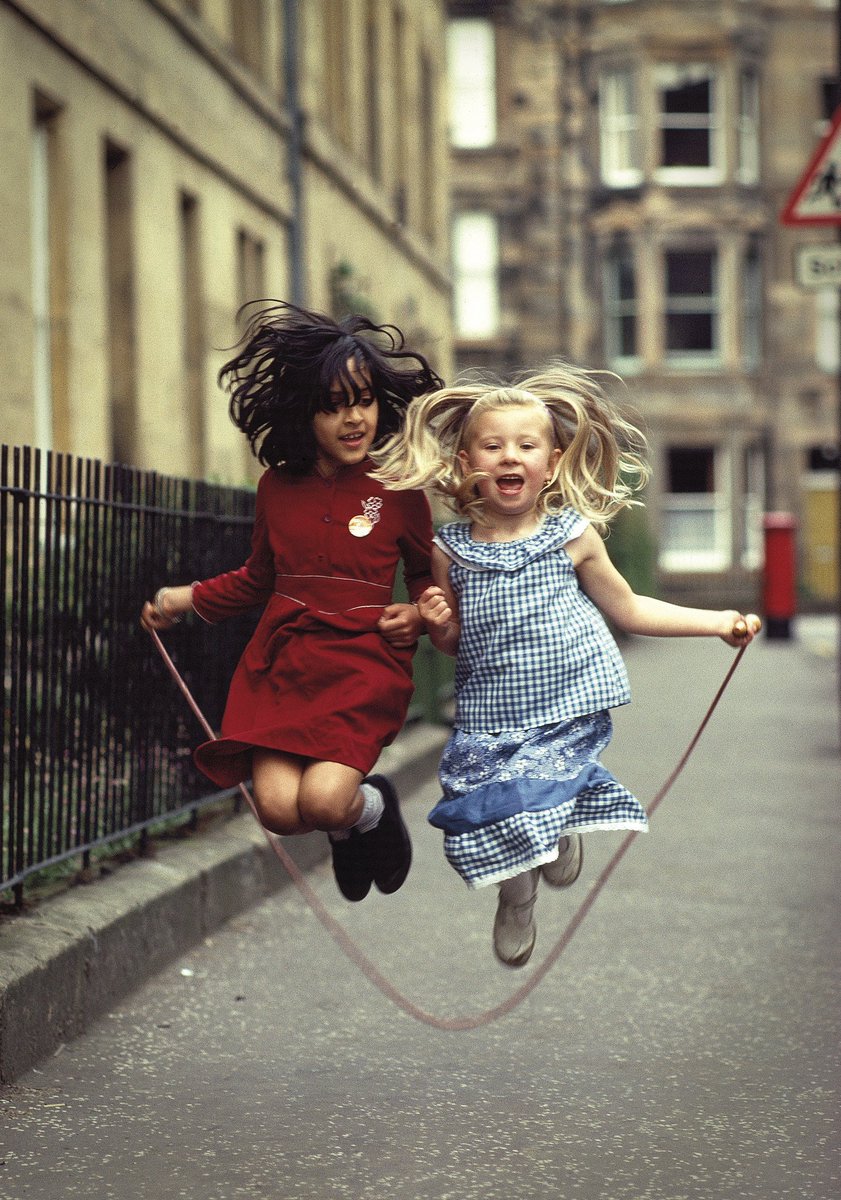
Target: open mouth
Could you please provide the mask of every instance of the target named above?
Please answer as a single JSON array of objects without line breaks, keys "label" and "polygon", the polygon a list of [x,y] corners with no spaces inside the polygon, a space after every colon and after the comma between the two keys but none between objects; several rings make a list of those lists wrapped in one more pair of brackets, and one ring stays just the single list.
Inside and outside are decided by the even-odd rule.
[{"label": "open mouth", "polygon": [[360,431],[352,434],[344,435],[339,439],[342,443],[350,448],[356,448],[363,442],[365,434]]},{"label": "open mouth", "polygon": [[497,478],[496,483],[498,491],[504,495],[516,495],[522,490],[524,483],[522,476],[511,474],[507,474]]}]

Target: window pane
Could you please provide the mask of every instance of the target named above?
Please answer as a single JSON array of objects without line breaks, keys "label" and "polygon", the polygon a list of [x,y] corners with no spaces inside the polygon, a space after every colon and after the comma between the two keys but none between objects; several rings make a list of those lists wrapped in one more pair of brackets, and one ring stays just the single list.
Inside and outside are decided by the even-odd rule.
[{"label": "window pane", "polygon": [[718,350],[718,305],[716,255],[713,251],[668,251],[665,260],[666,285],[665,328],[666,351],[678,358],[704,356],[708,358]]},{"label": "window pane", "polygon": [[748,370],[755,370],[761,361],[762,347],[762,277],[760,256],[756,245],[752,243],[745,256],[743,270],[743,361]]},{"label": "window pane", "polygon": [[743,466],[744,478],[743,517],[742,526],[742,565],[748,569],[755,569],[761,565],[762,557],[762,524],[763,502],[765,490],[765,456],[761,445],[746,447]]},{"label": "window pane", "polygon": [[620,352],[623,357],[631,357],[637,354],[636,316],[632,314],[621,316],[619,321],[620,343]]},{"label": "window pane", "polygon": [[677,509],[665,512],[664,533],[664,544],[670,554],[686,556],[687,560],[694,556],[704,557],[716,551],[717,529],[716,513],[711,505],[702,501],[696,507]]},{"label": "window pane", "polygon": [[667,253],[666,259],[667,279],[667,289],[670,296],[711,296],[713,291],[713,255],[708,251],[681,251]]},{"label": "window pane", "polygon": [[462,278],[456,291],[455,317],[458,336],[468,338],[480,338],[492,336],[497,330],[495,295],[492,280],[486,277]]},{"label": "window pane", "polygon": [[737,149],[738,153],[737,172],[739,180],[744,183],[756,183],[759,177],[759,87],[757,73],[752,70],[745,70],[740,73],[739,84],[739,114],[737,132]]},{"label": "window pane", "polygon": [[496,137],[496,86],[494,29],[489,21],[476,19],[460,19],[449,22],[447,38],[448,68],[450,84],[450,116],[452,145],[463,148],[472,148],[492,145]]},{"label": "window pane", "polygon": [[[660,65],[656,73],[659,89],[660,167],[669,170],[707,171],[718,166],[716,159],[719,153],[718,122],[716,111],[716,80],[713,68],[706,64]],[[704,177],[696,176],[694,182],[702,182]]]},{"label": "window pane", "polygon": [[695,82],[685,82],[665,87],[662,94],[662,104],[664,113],[693,114],[709,114],[711,110],[711,87],[709,78],[705,78]]},{"label": "window pane", "polygon": [[455,218],[453,231],[454,304],[457,336],[478,338],[493,336],[499,329],[499,305],[498,272],[499,255],[497,222],[490,213],[460,213]]},{"label": "window pane", "polygon": [[714,348],[714,324],[711,314],[670,314],[667,323],[667,350],[683,352],[708,352]]},{"label": "window pane", "polygon": [[712,447],[691,448],[669,448],[667,455],[668,484],[670,493],[710,493],[715,491],[714,458],[714,451]]},{"label": "window pane", "polygon": [[366,149],[367,161],[375,180],[382,181],[382,135],[380,105],[380,70],[378,33],[377,28],[378,14],[374,0],[367,0],[365,35],[366,138]]},{"label": "window pane", "polygon": [[621,244],[613,248],[606,260],[604,271],[604,323],[606,356],[610,362],[618,358],[631,358],[637,355],[637,307],[634,259],[630,247]]},{"label": "window pane", "polygon": [[52,308],[51,304],[50,203],[50,121],[38,118],[33,129],[31,179],[32,296],[34,355],[34,387],[35,445],[44,449],[51,449],[53,445],[52,362],[51,337]]},{"label": "window pane", "polygon": [[670,570],[720,570],[728,565],[731,557],[728,496],[720,480],[715,446],[670,447],[666,454],[667,490],[663,497],[663,518],[660,561],[664,568]]},{"label": "window pane", "polygon": [[258,76],[265,78],[264,57],[266,43],[265,16],[262,5],[256,4],[251,0],[231,0],[231,13],[232,39],[234,51],[240,61]]},{"label": "window pane", "polygon": [[834,287],[817,289],[815,293],[816,313],[815,331],[816,335],[815,356],[816,363],[823,371],[832,372],[839,370],[839,345],[841,341],[841,315],[839,303],[839,290]]},{"label": "window pane", "polygon": [[706,129],[663,129],[662,137],[661,165],[667,167],[708,167],[711,163],[711,132]]},{"label": "window pane", "polygon": [[635,300],[636,296],[635,289],[635,276],[632,259],[628,256],[624,256],[616,260],[616,271],[617,293],[620,301]]},{"label": "window pane", "polygon": [[601,173],[604,181],[614,186],[628,186],[638,182],[640,174],[640,158],[634,75],[630,70],[622,69],[607,73],[601,77],[599,91],[599,117],[600,121]]}]

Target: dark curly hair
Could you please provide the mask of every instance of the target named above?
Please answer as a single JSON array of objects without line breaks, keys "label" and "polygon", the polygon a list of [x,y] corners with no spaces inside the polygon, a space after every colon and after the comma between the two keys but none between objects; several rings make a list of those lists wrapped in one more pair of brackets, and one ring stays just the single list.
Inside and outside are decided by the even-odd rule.
[{"label": "dark curly hair", "polygon": [[367,374],[380,407],[375,442],[399,431],[410,400],[444,385],[423,356],[406,348],[403,333],[394,325],[377,325],[362,315],[351,315],[336,321],[326,315],[274,300],[257,300],[245,305],[243,311],[256,305],[235,355],[219,370],[219,382],[231,395],[229,409],[232,420],[247,437],[253,452],[262,464],[298,474],[308,473],[315,464],[317,447],[312,422],[315,413],[333,410],[329,390],[338,383],[358,402],[361,390],[348,369],[348,362]]}]

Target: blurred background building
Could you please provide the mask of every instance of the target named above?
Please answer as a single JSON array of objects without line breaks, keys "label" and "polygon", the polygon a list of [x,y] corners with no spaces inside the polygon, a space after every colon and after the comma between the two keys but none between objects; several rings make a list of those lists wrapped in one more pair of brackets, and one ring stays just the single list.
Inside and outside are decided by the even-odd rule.
[{"label": "blurred background building", "polygon": [[354,308],[399,324],[447,378],[462,365],[509,373],[559,355],[619,372],[650,437],[654,471],[645,509],[660,590],[673,598],[755,604],[763,510],[791,510],[798,518],[803,602],[829,606],[837,589],[837,466],[838,290],[806,291],[794,281],[796,246],[836,240],[833,229],[784,229],[778,215],[804,170],[834,105],[836,0],[0,0],[0,117],[5,166],[0,180],[2,439],[237,484],[255,476],[245,442],[230,424],[215,375],[238,334],[236,311],[244,300],[275,295],[339,314]]},{"label": "blurred background building", "polygon": [[215,374],[238,335],[236,312],[241,303],[262,296],[292,299],[335,314],[354,308],[397,323],[443,372],[451,370],[444,9],[435,0],[5,0],[0,5],[0,120],[5,163],[0,184],[2,413],[3,439],[181,474],[239,483],[254,475],[246,443],[230,424]]},{"label": "blurred background building", "polygon": [[762,556],[762,510],[786,509],[799,519],[802,589],[805,602],[829,603],[837,589],[837,378],[839,349],[838,288],[809,293],[794,282],[794,246],[836,239],[832,229],[797,231],[780,227],[779,214],[803,171],[835,105],[835,0],[591,0],[556,4],[523,0],[450,0],[448,42],[452,99],[453,243],[455,350],[458,365],[483,364],[503,372],[560,353],[578,362],[608,367],[623,376],[650,438],[654,471],[647,507],[661,591],[677,599],[703,595],[709,603],[752,602]]}]

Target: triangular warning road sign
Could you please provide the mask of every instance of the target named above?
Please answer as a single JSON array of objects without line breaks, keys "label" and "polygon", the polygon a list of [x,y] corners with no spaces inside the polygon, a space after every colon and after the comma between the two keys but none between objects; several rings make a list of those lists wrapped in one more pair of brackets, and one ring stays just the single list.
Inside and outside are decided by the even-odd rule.
[{"label": "triangular warning road sign", "polygon": [[834,114],[828,131],[817,148],[803,175],[791,195],[781,215],[782,223],[788,225],[822,225],[841,224],[841,106]]}]

